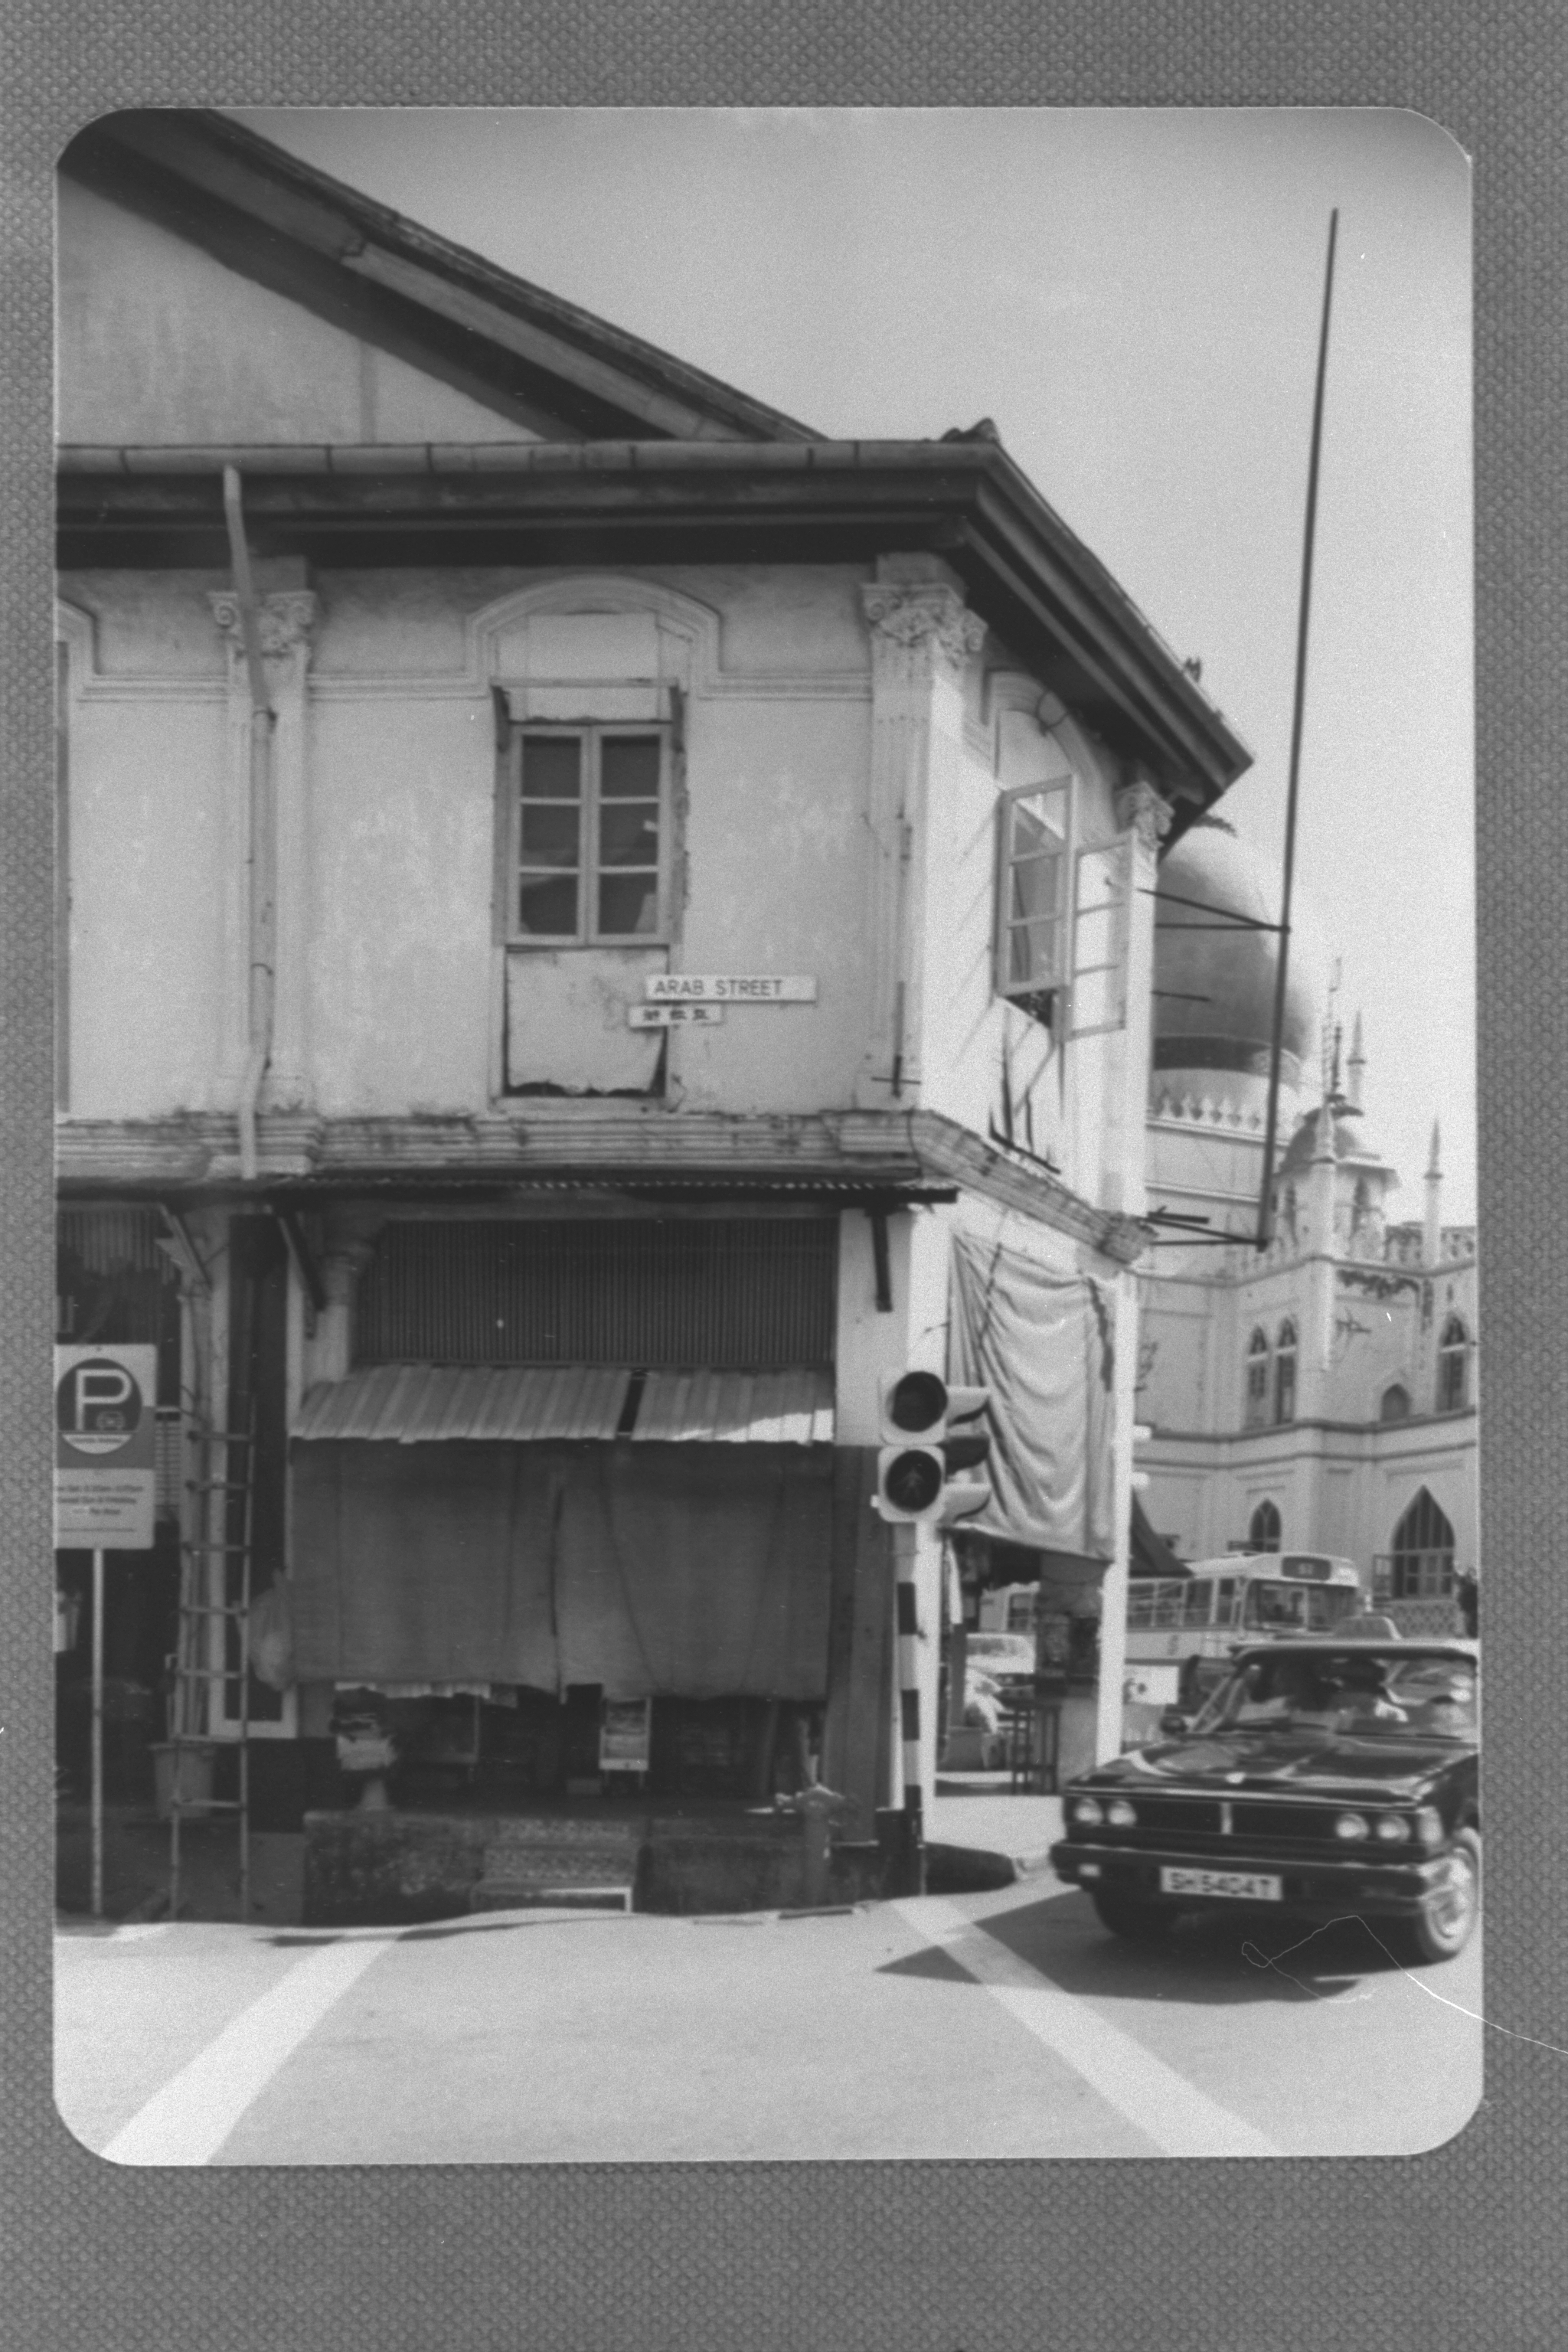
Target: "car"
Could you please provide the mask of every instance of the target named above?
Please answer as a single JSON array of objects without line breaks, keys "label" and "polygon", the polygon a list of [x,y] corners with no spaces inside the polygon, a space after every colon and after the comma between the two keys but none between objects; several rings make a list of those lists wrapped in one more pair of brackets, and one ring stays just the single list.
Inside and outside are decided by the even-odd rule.
[{"label": "car", "polygon": [[1202,1710],[1180,1729],[1074,1779],[1063,1793],[1063,1836],[1049,1851],[1057,1876],[1088,1893],[1103,1926],[1121,1937],[1162,1938],[1184,1913],[1253,1913],[1324,1924],[1351,1915],[1369,1922],[1395,1957],[1426,1962],[1453,1958],[1468,1942],[1479,1913],[1480,1884],[1477,1644],[1467,1641],[1324,1637],[1247,1647]]},{"label": "car", "polygon": [[1032,1703],[1036,1675],[1036,1644],[1032,1636],[1016,1633],[981,1632],[969,1633],[966,1644],[966,1664],[969,1670],[981,1672],[990,1681],[1003,1707],[1016,1709]]}]

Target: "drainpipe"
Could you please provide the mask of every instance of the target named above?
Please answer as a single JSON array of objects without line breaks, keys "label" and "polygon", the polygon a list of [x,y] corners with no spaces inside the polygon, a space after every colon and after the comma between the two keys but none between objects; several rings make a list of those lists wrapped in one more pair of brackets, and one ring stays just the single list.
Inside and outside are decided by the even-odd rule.
[{"label": "drainpipe", "polygon": [[224,509],[251,699],[251,725],[248,822],[248,1050],[238,1105],[241,1174],[249,1182],[258,1176],[257,1107],[272,1049],[275,987],[275,926],[276,864],[271,751],[275,718],[268,699],[255,593],[242,514],[240,474],[234,466],[223,467]]}]

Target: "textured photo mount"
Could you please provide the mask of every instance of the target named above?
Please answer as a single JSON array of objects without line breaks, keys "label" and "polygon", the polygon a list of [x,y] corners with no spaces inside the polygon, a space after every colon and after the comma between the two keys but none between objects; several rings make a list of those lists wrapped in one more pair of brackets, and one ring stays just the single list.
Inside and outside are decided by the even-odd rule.
[{"label": "textured photo mount", "polygon": [[[5,106],[7,180],[4,775],[7,818],[3,940],[8,1339],[0,1365],[7,1694],[4,1714],[6,2307],[13,2341],[49,2347],[894,2347],[903,2352],[1161,2347],[1229,2352],[1555,2345],[1568,2297],[1563,2237],[1568,2016],[1558,1724],[1568,1591],[1553,1570],[1568,1476],[1561,1433],[1568,1269],[1552,1211],[1567,1126],[1561,712],[1568,704],[1568,487],[1563,464],[1565,50],[1557,0],[1489,7],[1473,0],[1298,0],[1262,21],[1233,6],[1176,10],[1104,0],[1061,5],[854,5],[518,7],[513,0],[388,0],[373,14],[309,5],[37,0],[12,14]],[[1486,2105],[1459,2140],[1420,2159],[1331,2163],[690,2168],[128,2175],[89,2158],[56,2120],[49,2095],[50,1742],[47,1428],[40,1401],[51,1228],[49,970],[50,219],[53,158],[77,127],[121,103],[242,105],[1347,105],[1415,108],[1444,124],[1477,159],[1481,1193],[1489,1377],[1482,1501],[1495,1602],[1489,1628],[1488,1809],[1508,1825],[1490,1864]]]}]

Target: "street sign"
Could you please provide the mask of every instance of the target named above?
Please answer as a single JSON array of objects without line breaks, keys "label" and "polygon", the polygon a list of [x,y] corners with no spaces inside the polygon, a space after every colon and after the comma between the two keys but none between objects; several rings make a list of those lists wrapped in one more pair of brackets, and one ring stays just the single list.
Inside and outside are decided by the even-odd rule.
[{"label": "street sign", "polygon": [[724,1019],[723,1005],[699,1002],[690,1003],[665,1003],[633,1005],[628,1007],[628,1022],[632,1028],[640,1030],[667,1029],[679,1026],[721,1025]]},{"label": "street sign", "polygon": [[628,1771],[646,1774],[649,1768],[650,1748],[651,1701],[646,1698],[605,1700],[601,1724],[599,1762],[600,1772]]},{"label": "street sign", "polygon": [[153,1543],[155,1471],[157,1350],[151,1345],[64,1346],[56,1349],[56,1540],[58,1547],[118,1550],[151,1549]]},{"label": "street sign", "polygon": [[815,975],[768,975],[665,973],[645,977],[645,997],[650,1002],[676,1002],[694,1003],[816,1003],[818,985]]}]

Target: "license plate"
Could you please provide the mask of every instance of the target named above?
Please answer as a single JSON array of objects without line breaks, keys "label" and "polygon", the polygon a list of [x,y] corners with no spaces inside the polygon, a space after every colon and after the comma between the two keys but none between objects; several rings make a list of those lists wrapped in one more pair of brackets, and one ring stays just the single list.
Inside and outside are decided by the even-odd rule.
[{"label": "license plate", "polygon": [[1249,1901],[1282,1901],[1282,1880],[1277,1875],[1218,1871],[1186,1867],[1163,1866],[1160,1872],[1161,1892],[1169,1895],[1218,1897]]}]

